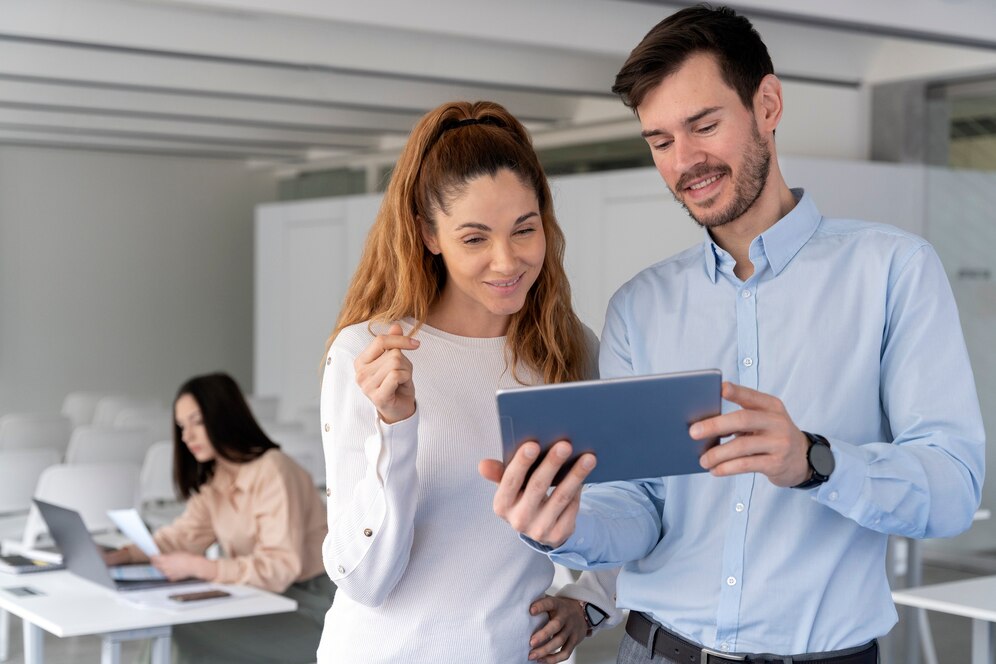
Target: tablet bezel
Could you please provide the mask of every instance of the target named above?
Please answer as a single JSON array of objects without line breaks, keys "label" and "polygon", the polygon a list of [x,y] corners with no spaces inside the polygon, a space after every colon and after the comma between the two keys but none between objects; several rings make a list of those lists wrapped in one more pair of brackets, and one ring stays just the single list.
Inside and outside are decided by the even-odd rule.
[{"label": "tablet bezel", "polygon": [[[721,391],[722,375],[718,369],[703,370],[543,385],[497,390],[496,399],[502,437],[503,461],[507,464],[521,445],[530,440],[538,442],[542,449],[537,465],[555,441],[568,440],[574,447],[573,455],[556,476],[553,484],[559,483],[577,457],[586,452],[595,453],[598,462],[585,483],[630,480],[705,472],[697,462],[702,453],[718,443],[718,438],[697,442],[688,435],[688,427],[694,422],[720,414],[722,406]],[[662,447],[671,454],[658,454]]]}]

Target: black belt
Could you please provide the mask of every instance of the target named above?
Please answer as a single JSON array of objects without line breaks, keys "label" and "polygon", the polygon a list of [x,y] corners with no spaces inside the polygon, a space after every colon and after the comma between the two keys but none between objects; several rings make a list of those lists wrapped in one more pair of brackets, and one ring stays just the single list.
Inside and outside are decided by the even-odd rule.
[{"label": "black belt", "polygon": [[648,646],[653,631],[653,652],[674,661],[684,664],[718,664],[738,662],[745,662],[749,664],[791,664],[795,662],[804,662],[808,664],[878,664],[878,651],[877,640],[856,648],[830,652],[784,656],[772,654],[735,654],[716,651],[691,642],[666,629],[639,612],[631,611],[626,626],[626,633],[641,644]]}]

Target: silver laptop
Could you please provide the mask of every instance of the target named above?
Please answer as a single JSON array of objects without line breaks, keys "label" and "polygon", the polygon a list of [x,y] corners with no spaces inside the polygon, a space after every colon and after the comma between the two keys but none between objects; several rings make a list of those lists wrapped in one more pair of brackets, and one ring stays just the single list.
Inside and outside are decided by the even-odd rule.
[{"label": "silver laptop", "polygon": [[[63,563],[68,570],[76,575],[105,587],[119,591],[128,591],[179,585],[204,581],[198,579],[187,579],[176,581],[170,581],[152,566],[135,566],[109,567],[104,561],[98,546],[91,537],[79,513],[73,510],[33,499],[48,527],[52,537],[63,556]],[[116,579],[111,572],[115,570],[128,571],[122,576],[139,578]],[[137,571],[136,567],[148,567]]]}]

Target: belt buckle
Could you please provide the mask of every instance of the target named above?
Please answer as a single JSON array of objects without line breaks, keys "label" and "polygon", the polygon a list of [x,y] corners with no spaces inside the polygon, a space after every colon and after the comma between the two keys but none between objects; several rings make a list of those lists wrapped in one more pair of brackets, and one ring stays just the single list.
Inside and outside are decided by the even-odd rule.
[{"label": "belt buckle", "polygon": [[701,650],[700,664],[708,664],[714,658],[718,658],[719,662],[726,661],[747,661],[747,655],[733,655],[711,649],[707,647],[702,647]]}]

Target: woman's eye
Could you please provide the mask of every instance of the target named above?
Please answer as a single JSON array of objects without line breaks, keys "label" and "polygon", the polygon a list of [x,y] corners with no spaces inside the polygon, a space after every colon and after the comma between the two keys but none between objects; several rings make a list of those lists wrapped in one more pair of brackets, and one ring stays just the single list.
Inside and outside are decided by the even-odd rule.
[{"label": "woman's eye", "polygon": [[533,233],[537,230],[532,227],[527,227],[519,229],[514,233],[517,235],[528,235]]},{"label": "woman's eye", "polygon": [[484,242],[484,238],[478,237],[470,237],[463,239],[463,243],[467,245],[476,245]]}]

